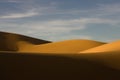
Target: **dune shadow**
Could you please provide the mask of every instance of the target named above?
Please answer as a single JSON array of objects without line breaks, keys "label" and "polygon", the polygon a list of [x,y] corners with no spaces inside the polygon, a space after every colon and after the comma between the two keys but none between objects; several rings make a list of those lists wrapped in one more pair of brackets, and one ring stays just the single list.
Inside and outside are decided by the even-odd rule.
[{"label": "dune shadow", "polygon": [[70,79],[75,80],[120,80],[120,71],[118,70],[113,69],[105,66],[101,64],[83,59],[82,58],[78,59],[68,57],[60,56],[50,55],[46,55],[38,54],[40,55],[30,54],[19,54],[10,52],[6,53],[7,52],[0,52],[0,80],[40,80],[40,79],[44,80],[48,79],[53,80],[51,79],[58,80],[66,80]]},{"label": "dune shadow", "polygon": [[35,38],[22,35],[13,33],[3,32],[0,31],[0,51],[17,51],[18,49],[18,45],[16,44],[20,41],[24,41],[28,42],[32,44],[37,44],[35,45],[39,44],[43,44],[52,42],[50,41],[48,41],[40,39]]}]

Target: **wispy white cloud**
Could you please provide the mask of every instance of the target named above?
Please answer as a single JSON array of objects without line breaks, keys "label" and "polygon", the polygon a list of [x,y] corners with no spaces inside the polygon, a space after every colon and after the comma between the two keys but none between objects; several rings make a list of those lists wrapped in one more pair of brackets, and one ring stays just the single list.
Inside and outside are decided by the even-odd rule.
[{"label": "wispy white cloud", "polygon": [[[49,13],[54,12],[52,11],[56,8],[55,5],[57,3],[51,3],[53,2],[49,3],[50,4],[46,6],[45,4],[45,6],[40,4],[36,2],[38,0],[33,1],[35,0],[4,0],[0,1],[1,2],[7,2],[3,4],[6,6],[0,6],[1,7],[0,10],[0,19],[14,19],[23,18],[30,17],[38,15],[43,15],[48,14],[49,11]],[[12,3],[14,4],[11,5],[7,5],[11,3]],[[5,11],[4,9],[5,7]]]},{"label": "wispy white cloud", "polygon": [[9,2],[14,3],[23,2],[34,1],[32,0],[0,0],[0,2]]},{"label": "wispy white cloud", "polygon": [[107,14],[113,14],[120,13],[120,3],[112,3],[110,4],[99,4],[99,6],[98,10],[103,11],[100,13],[105,12]]},{"label": "wispy white cloud", "polygon": [[[48,38],[52,40],[70,39],[75,38],[82,38],[89,39],[93,38],[93,36],[85,35],[75,35],[71,32],[76,31],[81,31],[86,29],[92,24],[97,24],[99,25],[95,27],[100,27],[99,24],[105,24],[110,25],[115,27],[119,25],[120,21],[119,15],[120,13],[120,6],[119,2],[118,4],[114,3],[116,4],[99,4],[97,7],[89,9],[82,10],[78,9],[72,9],[66,10],[56,7],[58,6],[57,3],[53,2],[49,3],[50,4],[46,6],[42,5],[42,6],[35,3],[34,2],[33,0],[31,0],[31,2],[27,3],[28,0],[26,1],[22,0],[18,9],[20,9],[20,11],[14,11],[9,13],[9,11],[6,13],[8,14],[0,15],[0,18],[1,20],[6,19],[6,20],[11,19],[9,20],[13,19],[15,20],[21,18],[25,18],[29,17],[38,16],[40,19],[43,15],[50,18],[51,14],[52,15],[56,15],[52,17],[51,16],[51,20],[47,20],[48,18],[46,20],[42,21],[42,19],[37,20],[29,20],[29,18],[26,24],[23,20],[21,25],[17,20],[16,23],[9,23],[5,22],[1,24],[0,29],[5,31],[14,32],[22,34],[35,36],[39,37],[43,37],[47,39]],[[19,3],[20,0],[6,0],[9,2],[15,2]],[[61,14],[63,17],[65,16],[72,17],[71,19],[65,18],[62,18],[61,20]],[[110,18],[113,16],[117,16],[117,19]],[[72,16],[75,16],[74,19]],[[58,18],[53,18],[56,17]],[[33,1],[33,4],[32,2]]]},{"label": "wispy white cloud", "polygon": [[[107,24],[114,25],[112,24],[117,25],[120,21],[118,22],[114,20],[107,19],[95,18],[79,18],[81,19],[65,20],[55,20],[45,21],[39,22],[41,21],[33,22],[29,22],[21,24],[13,23],[15,24],[10,23],[6,23],[6,25],[4,22],[4,26],[7,28],[0,28],[0,29],[4,30],[2,29],[6,29],[6,31],[21,33],[21,29],[22,30],[22,34],[30,35],[45,36],[49,37],[52,36],[58,36],[64,34],[69,34],[69,36],[66,36],[64,38],[66,37],[66,39],[69,38],[73,38],[71,37],[78,38],[76,37],[81,38],[81,37],[86,38],[92,38],[86,35],[83,36],[79,35],[77,36],[72,34],[71,32],[74,31],[79,30],[79,31],[83,30],[87,28],[89,24],[105,24],[103,23]],[[62,36],[61,39],[63,38]],[[11,26],[11,30],[10,28]]]},{"label": "wispy white cloud", "polygon": [[94,8],[87,10],[83,10],[83,14],[88,14],[89,16],[90,18],[90,16],[93,17],[100,17],[98,18],[103,17],[104,18],[105,17],[110,18],[114,16],[115,18],[115,16],[119,16],[120,12],[120,3],[112,3],[108,4],[98,4],[98,6]]},{"label": "wispy white cloud", "polygon": [[[59,16],[60,14],[65,15],[69,15],[67,14],[72,15],[76,16],[75,15],[77,14],[77,16],[83,16],[84,14],[84,18],[87,14],[87,17],[102,17],[107,16],[116,15],[120,13],[120,3],[103,4],[97,4],[99,5],[94,8],[82,10],[83,9],[71,9],[65,10],[57,7],[61,4],[56,3],[58,2],[52,1],[47,4],[49,5],[44,5],[39,3],[38,5],[37,0],[3,0],[1,1],[12,2],[19,2],[17,3],[21,2],[19,8],[20,10],[17,15],[20,15],[23,9],[23,11],[34,9],[36,9],[36,12],[40,13],[38,14],[43,14],[40,16],[44,15],[48,15],[52,14],[53,15],[57,15]],[[14,13],[9,13],[9,11],[7,12],[10,14],[5,15],[7,14],[3,15],[3,17],[8,16],[6,17],[12,16],[14,16],[12,15],[16,13],[12,12]],[[16,7],[18,7],[17,5]],[[18,18],[20,18],[19,16]]]},{"label": "wispy white cloud", "polygon": [[[112,15],[119,15],[120,11],[120,5],[119,3],[109,4],[98,4],[98,6],[94,8],[82,10],[80,9],[71,9],[65,10],[57,7],[61,4],[59,4],[56,2],[49,2],[48,5],[44,5],[38,4],[37,5],[36,0],[35,1],[31,0],[6,0],[6,2],[18,2],[18,3],[20,2],[19,10],[20,8],[19,13],[18,11],[16,15],[16,12],[9,13],[9,10],[7,13],[9,14],[7,14],[0,16],[4,18],[5,16],[6,20],[8,16],[8,18],[12,18],[12,16],[17,18],[21,18],[22,16],[23,19],[25,14],[26,16],[24,17],[28,16],[26,17],[32,17],[30,16],[37,14],[35,13],[27,13],[24,11],[30,11],[28,10],[34,9],[38,14],[39,15],[40,13],[41,17],[43,15],[58,15],[59,18],[59,15],[64,15],[62,16],[69,15],[74,15],[75,17],[76,13],[79,18],[79,16],[81,17],[85,17],[86,15],[86,18],[91,17],[95,18],[95,17],[99,18],[97,17],[101,18],[100,17],[108,16],[110,17]],[[16,7],[18,7],[17,5]],[[20,15],[21,17],[19,17]]]},{"label": "wispy white cloud", "polygon": [[[52,37],[50,34],[48,38],[44,38],[52,41],[60,41],[65,40],[78,39],[87,39],[92,40],[93,39],[92,36],[84,35],[68,35],[62,36],[64,35],[59,35],[59,38],[57,34],[57,36],[53,35]],[[66,36],[67,36],[67,37],[66,38]]]},{"label": "wispy white cloud", "polygon": [[39,16],[37,15],[41,16],[39,15],[44,15],[49,12],[50,14],[54,9],[55,8],[51,6],[49,7],[45,7],[35,8],[31,6],[32,7],[28,6],[24,6],[23,8],[23,5],[20,9],[20,11],[16,12],[17,11],[9,12],[9,11],[4,14],[0,15],[0,19],[13,19],[24,18],[28,17]]},{"label": "wispy white cloud", "polygon": [[98,4],[97,6],[90,9],[73,9],[63,10],[65,9],[59,10],[61,9],[54,10],[53,14],[58,14],[71,15],[75,15],[73,16],[77,15],[79,17],[85,17],[90,18],[88,17],[92,18],[91,17],[95,18],[99,18],[106,17],[111,18],[113,16],[119,16],[120,12],[120,3],[112,3],[108,4]]},{"label": "wispy white cloud", "polygon": [[116,20],[109,19],[103,18],[84,18],[77,20],[77,21],[85,25],[90,24],[106,24],[113,25],[117,25],[120,21]]},{"label": "wispy white cloud", "polygon": [[38,15],[38,13],[36,12],[27,12],[25,13],[13,13],[6,15],[0,16],[0,19],[12,19],[21,18],[30,17]]}]

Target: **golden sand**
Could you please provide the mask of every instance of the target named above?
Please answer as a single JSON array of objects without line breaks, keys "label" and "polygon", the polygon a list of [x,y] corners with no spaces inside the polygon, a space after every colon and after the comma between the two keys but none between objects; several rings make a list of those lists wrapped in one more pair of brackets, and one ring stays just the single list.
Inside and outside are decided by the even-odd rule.
[{"label": "golden sand", "polygon": [[118,41],[117,41],[106,44],[93,48],[80,52],[82,51],[79,52],[81,53],[92,53],[105,52],[120,52],[120,40]]},{"label": "golden sand", "polygon": [[95,41],[87,40],[68,40],[64,41],[56,42],[46,44],[38,45],[33,45],[26,42],[20,41],[18,44],[19,48],[18,52],[30,52],[45,53],[79,53],[77,52],[81,51],[91,48],[105,44],[105,43]]},{"label": "golden sand", "polygon": [[[89,40],[69,40],[57,42],[42,44],[36,44],[35,40],[31,39],[33,38],[27,38],[27,40],[25,36],[24,36],[25,38],[23,39],[22,40],[23,36],[22,38],[18,36],[9,34],[9,35],[7,34],[6,36],[2,36],[2,34],[0,34],[0,41],[1,39],[0,46],[0,50],[2,51],[9,50],[14,51],[17,45],[18,51],[15,53],[22,53],[26,52],[26,53],[30,54],[34,53],[43,54],[47,53],[51,55],[56,54],[62,54],[60,55],[67,54],[69,56],[76,58],[83,59],[83,58],[89,61],[94,61],[115,69],[119,69],[120,71],[120,40],[118,41],[113,42],[106,44],[102,42],[100,42]],[[75,55],[70,55],[73,54],[77,54],[77,58]],[[45,43],[44,40],[43,43]],[[39,40],[38,41],[39,43]]]}]

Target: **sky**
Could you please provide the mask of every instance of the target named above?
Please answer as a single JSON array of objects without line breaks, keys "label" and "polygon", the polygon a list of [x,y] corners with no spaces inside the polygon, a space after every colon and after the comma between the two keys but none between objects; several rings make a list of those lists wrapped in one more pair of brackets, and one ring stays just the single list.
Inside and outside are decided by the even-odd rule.
[{"label": "sky", "polygon": [[0,31],[10,32],[20,34],[37,38],[52,41],[57,41],[73,39],[85,39],[101,41],[105,42],[109,42],[117,40],[120,40],[120,0],[0,0]]}]

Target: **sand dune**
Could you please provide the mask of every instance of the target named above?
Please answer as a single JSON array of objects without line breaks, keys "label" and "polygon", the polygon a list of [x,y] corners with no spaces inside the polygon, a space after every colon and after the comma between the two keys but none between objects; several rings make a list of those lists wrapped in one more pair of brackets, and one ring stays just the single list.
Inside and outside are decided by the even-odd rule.
[{"label": "sand dune", "polygon": [[78,59],[80,57],[90,60],[95,61],[99,63],[101,63],[105,65],[115,69],[119,69],[120,71],[120,41],[118,40],[119,41],[115,41],[107,44],[103,44],[103,45],[90,49],[84,51],[80,51],[78,55],[77,54]]},{"label": "sand dune", "polygon": [[120,41],[117,41],[106,44],[106,43],[89,40],[69,40],[57,42],[50,43],[50,41],[46,41],[20,35],[16,34],[1,32],[0,33],[0,80],[30,80],[41,79],[46,80],[44,79],[61,80],[66,80],[70,79],[74,80],[78,79],[85,80],[120,80]]},{"label": "sand dune", "polygon": [[81,53],[92,53],[105,52],[120,52],[120,40],[106,44],[93,48],[80,52],[82,51],[79,52]]},{"label": "sand dune", "polygon": [[17,34],[4,32],[0,32],[0,51],[17,51],[18,49],[17,42],[20,41],[24,41],[34,44],[39,44],[48,43],[51,41],[47,41],[34,38],[21,35]]},{"label": "sand dune", "polygon": [[65,41],[55,42],[46,44],[38,45],[34,45],[30,44],[27,42],[20,41],[18,44],[19,48],[19,50],[17,51],[22,52],[30,52],[45,53],[79,53],[77,52],[81,51],[91,48],[105,44],[105,43],[95,41],[89,40],[67,40]]},{"label": "sand dune", "polygon": [[82,53],[87,54],[86,56],[90,55],[89,56],[89,60],[91,56],[93,60],[94,59],[99,62],[104,63],[104,65],[106,65],[113,68],[118,69],[120,70],[120,40],[119,40],[117,41],[116,41],[106,44],[93,48],[83,51],[80,51],[80,54],[84,54]]},{"label": "sand dune", "polygon": [[83,54],[81,53],[76,56],[79,58],[78,56],[82,57],[83,58],[88,59],[90,61],[91,60],[95,61],[99,63],[103,63],[102,64],[112,68],[120,70],[120,52],[99,52],[95,53],[85,53]]},{"label": "sand dune", "polygon": [[[87,56],[90,54],[85,55],[85,54],[76,55],[78,58],[72,55],[71,56],[75,58],[73,58],[67,57],[67,56],[47,54],[46,56],[44,53],[38,54],[40,55],[30,54],[32,53],[26,54],[21,53],[19,54],[10,52],[6,53],[7,52],[1,53],[0,51],[0,80],[120,80],[120,70],[114,69],[110,67],[105,65],[102,63],[100,63],[92,58],[94,56]],[[67,54],[69,56],[71,55]]]}]

